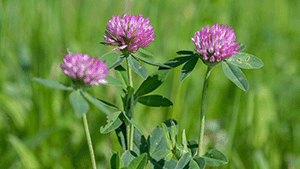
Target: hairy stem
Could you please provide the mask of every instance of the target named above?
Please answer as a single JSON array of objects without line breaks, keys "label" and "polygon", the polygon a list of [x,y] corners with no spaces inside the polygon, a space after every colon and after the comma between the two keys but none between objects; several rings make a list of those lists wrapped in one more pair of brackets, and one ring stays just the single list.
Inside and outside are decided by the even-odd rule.
[{"label": "hairy stem", "polygon": [[205,103],[206,93],[208,86],[208,82],[211,71],[213,67],[208,66],[207,71],[205,77],[203,88],[201,102],[200,119],[200,130],[198,142],[198,151],[197,153],[201,158],[202,154],[204,132],[205,118],[205,111],[204,113],[205,107]]},{"label": "hairy stem", "polygon": [[83,121],[86,134],[88,144],[90,152],[91,159],[92,163],[93,169],[96,169],[96,164],[95,157],[93,149],[93,147],[91,139],[89,130],[88,126],[87,117],[86,119],[86,114],[84,114],[83,117]]},{"label": "hairy stem", "polygon": [[[128,142],[128,150],[133,150],[133,137],[134,127],[130,122],[127,126],[127,130],[128,136],[127,134]],[[134,117],[134,110],[133,112],[134,107],[133,103],[134,99],[133,101],[133,95],[130,99],[130,109],[127,111],[130,111],[125,113],[130,116],[128,117],[133,119]],[[133,85],[131,69],[129,66],[129,62],[126,58],[127,62],[127,70],[129,83],[130,87],[133,87]]]}]

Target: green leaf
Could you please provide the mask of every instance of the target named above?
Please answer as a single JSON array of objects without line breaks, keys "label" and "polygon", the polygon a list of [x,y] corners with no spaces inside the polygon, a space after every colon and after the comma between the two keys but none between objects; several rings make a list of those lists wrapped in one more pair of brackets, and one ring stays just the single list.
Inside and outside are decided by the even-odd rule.
[{"label": "green leaf", "polygon": [[135,127],[140,134],[144,135],[141,129],[135,121],[131,118],[131,119],[127,116],[125,112],[123,110],[123,114],[124,116],[128,121],[129,122]]},{"label": "green leaf", "polygon": [[24,142],[17,137],[13,135],[9,134],[7,140],[12,146],[17,153],[19,157],[17,158],[22,161],[23,167],[28,168],[39,168],[41,167],[38,160],[38,156],[37,158],[34,154],[34,151],[27,146],[26,145]]},{"label": "green leaf", "polygon": [[144,54],[149,56],[153,57],[155,56],[151,53],[141,48],[140,47],[138,51]]},{"label": "green leaf", "polygon": [[107,76],[105,80],[109,81],[108,82],[108,85],[120,86],[124,86],[123,82],[118,79],[111,76]]},{"label": "green leaf", "polygon": [[169,70],[167,69],[162,69],[164,70],[159,70],[156,72],[147,77],[147,78],[140,86],[137,90],[135,94],[135,95],[140,96],[142,96],[151,92],[158,88],[166,79],[169,73]]},{"label": "green leaf", "polygon": [[115,70],[120,73],[118,74],[116,74],[116,76],[119,75],[121,76],[126,86],[129,86],[129,82],[127,72],[125,68],[121,65],[120,65],[116,67],[115,66]]},{"label": "green leaf", "polygon": [[143,96],[138,98],[138,102],[147,106],[158,107],[168,107],[173,105],[173,103],[168,99],[162,96],[158,95],[146,95],[148,96]]},{"label": "green leaf", "polygon": [[179,55],[191,55],[195,52],[192,51],[183,50],[175,52]]},{"label": "green leaf", "polygon": [[162,64],[163,63],[157,63],[152,60],[151,59],[136,55],[135,53],[134,56],[135,57],[144,62],[151,65],[160,67],[171,68],[170,66]]},{"label": "green leaf", "polygon": [[73,53],[77,53],[75,51],[70,48],[67,48],[67,52],[72,55]]},{"label": "green leaf", "polygon": [[167,127],[169,134],[170,132],[170,137],[172,144],[172,150],[175,146],[177,141],[178,129],[178,125],[176,120],[172,119],[168,119],[168,120],[163,123],[167,126]]},{"label": "green leaf", "polygon": [[[108,107],[109,102],[108,104],[102,103],[105,102],[92,96],[86,92],[84,91],[81,92],[86,99],[87,99],[98,108],[103,112],[108,115],[112,113],[107,109],[107,108],[102,105],[103,104],[107,105]],[[119,108],[116,108],[118,107],[112,105],[111,103],[109,107],[115,108],[115,109],[119,110]]]},{"label": "green leaf", "polygon": [[222,60],[222,65],[223,71],[228,78],[237,86],[242,89],[242,90],[247,91],[249,86],[246,78],[242,71],[237,67],[236,66],[229,63],[225,60],[223,62]]},{"label": "green leaf", "polygon": [[118,60],[112,64],[109,68],[110,69],[112,69],[118,66],[125,60],[126,56],[124,55],[120,55]]},{"label": "green leaf", "polygon": [[200,169],[197,163],[197,162],[192,159],[193,160],[190,160],[189,164],[189,168],[187,169]]},{"label": "green leaf", "polygon": [[[163,130],[166,142],[169,149],[172,150],[173,147],[172,144],[170,137],[170,134],[169,134],[167,126],[163,123],[162,124]],[[167,161],[169,161],[168,159]]]},{"label": "green leaf", "polygon": [[193,58],[195,57],[193,56],[187,56],[185,57],[177,57],[170,60],[164,63],[164,65],[167,65],[171,67],[172,68],[174,68],[181,65],[182,64],[183,64]]},{"label": "green leaf", "polygon": [[211,166],[220,166],[228,163],[228,161],[225,155],[223,154],[219,151],[215,149],[211,149],[213,150],[209,150],[204,154],[206,155],[202,156],[205,160],[206,161],[206,165]]},{"label": "green leaf", "polygon": [[124,122],[116,129],[115,130],[116,136],[117,134],[118,141],[124,151],[126,151],[127,147],[128,147],[127,142],[128,144],[127,137],[127,127]]},{"label": "green leaf", "polygon": [[146,139],[145,136],[139,133],[136,128],[134,128],[133,143],[134,143],[133,146],[133,150],[137,155],[141,155],[143,153],[148,153],[149,147]]},{"label": "green leaf", "polygon": [[177,143],[175,147],[175,153],[174,154],[177,159],[180,159],[183,154],[184,154],[183,151],[184,148],[182,144]]},{"label": "green leaf", "polygon": [[188,153],[184,154],[179,160],[177,163],[176,167],[174,168],[177,169],[181,169],[185,168],[186,164],[187,166],[191,159],[191,155],[188,151]]},{"label": "green leaf", "polygon": [[128,167],[133,160],[137,157],[136,153],[135,153],[132,151],[128,150],[126,151],[122,154],[121,159],[123,163],[124,167]]},{"label": "green leaf", "polygon": [[107,67],[110,67],[118,60],[119,56],[117,53],[109,53],[102,55],[100,58],[100,60],[103,62],[105,59]]},{"label": "green leaf", "polygon": [[110,103],[100,99],[96,99],[104,105],[108,107],[112,108],[116,110],[121,111],[121,109],[114,105]]},{"label": "green leaf", "polygon": [[73,90],[73,87],[71,86],[66,85],[55,81],[42,79],[43,78],[35,78],[37,77],[33,78],[33,80],[38,82],[46,86],[53,88],[55,88],[63,90],[69,90],[67,91]]},{"label": "green leaf", "polygon": [[164,158],[166,148],[167,150],[168,148],[168,147],[165,141],[164,134],[163,130],[157,127],[151,131],[151,133],[148,138],[149,148],[149,154],[152,159],[156,161],[159,161]]},{"label": "green leaf", "polygon": [[111,169],[121,169],[119,168],[123,167],[123,165],[119,155],[119,152],[117,152],[111,151],[110,161]]},{"label": "green leaf", "polygon": [[130,102],[129,101],[132,97],[134,93],[134,88],[130,86],[127,87],[126,96],[126,103]]},{"label": "green leaf", "polygon": [[130,56],[127,58],[129,63],[129,67],[141,77],[144,79],[148,78],[147,77],[147,71],[146,67],[145,67],[137,61],[134,57]]},{"label": "green leaf", "polygon": [[198,168],[200,169],[204,169],[206,164],[205,160],[201,157],[197,156],[196,156],[190,161],[189,168],[191,169],[195,169],[193,168],[198,169]]},{"label": "green leaf", "polygon": [[154,161],[156,160],[150,158],[149,162],[149,166],[154,169],[174,169],[177,163],[174,159],[172,159],[169,161],[162,160],[158,161]]},{"label": "green leaf", "polygon": [[146,165],[147,159],[147,155],[148,154],[144,153],[143,154],[139,156],[132,160],[128,167],[128,169],[144,169]]},{"label": "green leaf", "polygon": [[172,151],[168,149],[166,149],[165,152],[165,159],[166,161],[170,161],[172,159],[173,155]]},{"label": "green leaf", "polygon": [[198,143],[197,142],[192,140],[193,141],[188,141],[188,145],[187,146],[193,157],[196,155],[198,148]]},{"label": "green leaf", "polygon": [[84,114],[88,112],[89,108],[89,104],[88,103],[83,97],[80,92],[80,90],[76,90],[74,91],[70,94],[69,99],[74,110],[80,118],[83,114]]},{"label": "green leaf", "polygon": [[238,48],[241,49],[240,52],[244,50],[246,47],[246,45],[242,44],[240,44]]},{"label": "green leaf", "polygon": [[183,129],[182,136],[183,152],[183,153],[187,153],[188,152],[187,141],[186,140],[185,129]]},{"label": "green leaf", "polygon": [[250,54],[242,52],[238,52],[240,53],[234,55],[228,59],[227,58],[227,62],[236,66],[240,67],[244,69],[257,69],[262,67],[263,66],[263,62],[258,58]]},{"label": "green leaf", "polygon": [[194,68],[196,64],[197,63],[199,58],[198,57],[194,57],[190,59],[183,67],[180,73],[179,77],[180,81],[183,81],[191,72]]},{"label": "green leaf", "polygon": [[120,116],[122,112],[120,111],[118,112],[112,113],[107,116],[107,123],[103,128],[103,125],[100,129],[100,133],[105,134],[110,132],[118,128],[123,123],[121,119],[120,120]]}]

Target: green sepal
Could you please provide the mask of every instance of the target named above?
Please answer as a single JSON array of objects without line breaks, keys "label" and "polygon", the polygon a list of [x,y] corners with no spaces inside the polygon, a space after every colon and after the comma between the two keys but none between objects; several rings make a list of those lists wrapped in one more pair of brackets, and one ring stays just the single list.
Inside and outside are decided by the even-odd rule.
[{"label": "green sepal", "polygon": [[245,76],[241,70],[236,66],[229,63],[225,60],[222,61],[222,66],[224,74],[233,82],[236,86],[245,91],[247,91],[249,87],[248,84],[247,80]]},{"label": "green sepal", "polygon": [[120,158],[119,152],[111,151],[110,160],[111,169],[121,169],[123,166],[123,164]]},{"label": "green sepal", "polygon": [[144,79],[148,78],[147,77],[147,71],[146,67],[139,63],[139,61],[134,58],[134,57],[130,55],[127,59],[128,59],[129,65],[130,68],[141,77]]},{"label": "green sepal", "polygon": [[134,54],[133,56],[138,59],[150,65],[161,67],[168,68],[172,68],[170,66],[162,64],[163,63],[157,63],[152,60],[148,58],[147,58]]},{"label": "green sepal", "polygon": [[87,113],[89,109],[89,105],[88,103],[81,94],[80,90],[76,90],[72,92],[69,97],[70,102],[74,110],[77,114],[80,117],[86,113]]},{"label": "green sepal", "polygon": [[121,119],[122,113],[121,111],[113,113],[112,113],[107,116],[107,123],[103,128],[103,125],[100,129],[100,133],[105,134],[110,132],[118,128],[123,122]]},{"label": "green sepal", "polygon": [[67,91],[73,90],[75,89],[71,86],[66,85],[55,81],[50,80],[46,80],[41,78],[34,77],[33,80],[44,85],[48,87],[53,88],[64,90],[69,90]]},{"label": "green sepal", "polygon": [[220,166],[228,163],[228,161],[226,157],[223,153],[218,150],[214,149],[210,150],[208,150],[202,158],[204,158],[206,162],[206,165],[211,166]]},{"label": "green sepal", "polygon": [[108,68],[112,66],[118,59],[119,58],[119,54],[112,52],[114,53],[108,53],[101,56],[100,59],[102,62],[105,60],[105,62]]},{"label": "green sepal", "polygon": [[179,77],[180,81],[183,81],[192,71],[197,63],[199,58],[198,57],[194,57],[192,58],[182,67]]},{"label": "green sepal", "polygon": [[144,96],[138,97],[138,102],[147,106],[158,107],[168,107],[173,105],[173,103],[168,99],[160,95],[148,95]]},{"label": "green sepal", "polygon": [[110,69],[112,69],[120,65],[121,65],[121,64],[125,59],[127,55],[121,54],[123,55],[119,55],[119,57],[117,61],[112,64],[109,68]]},{"label": "green sepal", "polygon": [[250,54],[242,52],[238,52],[240,53],[234,55],[228,59],[227,58],[227,62],[234,65],[244,69],[257,69],[263,67],[263,62],[258,58]]},{"label": "green sepal", "polygon": [[91,95],[84,91],[82,91],[83,96],[87,99],[98,108],[103,112],[108,115],[112,113],[107,109],[107,108],[103,106],[103,104],[110,107],[116,109],[120,109],[115,106],[107,102],[105,102],[92,96]]}]

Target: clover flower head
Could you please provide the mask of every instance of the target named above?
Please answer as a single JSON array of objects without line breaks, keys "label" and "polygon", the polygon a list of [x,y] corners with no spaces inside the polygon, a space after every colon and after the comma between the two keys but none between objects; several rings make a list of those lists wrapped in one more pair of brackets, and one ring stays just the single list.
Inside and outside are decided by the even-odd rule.
[{"label": "clover flower head", "polygon": [[239,53],[240,49],[237,47],[241,44],[233,42],[236,40],[236,36],[233,29],[227,25],[218,25],[217,23],[213,25],[211,29],[209,29],[209,25],[206,26],[205,29],[203,28],[199,31],[195,32],[195,37],[191,38],[195,45],[196,46],[195,51],[201,55],[202,55],[202,60],[204,61],[215,62],[219,62],[222,60],[229,58],[233,55]]},{"label": "clover flower head", "polygon": [[109,70],[104,60],[102,63],[101,61],[97,59],[97,57],[94,58],[85,54],[73,53],[72,55],[68,53],[61,64],[61,67],[64,73],[71,78],[74,84],[80,86],[86,86],[84,85],[91,86],[97,85],[100,83],[105,84],[109,82],[105,80],[105,79],[108,74],[109,74]]},{"label": "clover flower head", "polygon": [[136,51],[140,48],[146,47],[150,45],[148,44],[153,41],[155,37],[154,30],[151,24],[150,25],[149,17],[147,18],[143,18],[142,14],[138,15],[139,16],[127,15],[125,14],[120,18],[118,14],[116,17],[112,15],[112,19],[110,19],[107,23],[105,34],[107,34],[102,37],[109,43],[105,43],[105,45],[108,45],[117,46],[119,47],[112,49],[114,50],[119,49],[124,53],[131,53]]}]

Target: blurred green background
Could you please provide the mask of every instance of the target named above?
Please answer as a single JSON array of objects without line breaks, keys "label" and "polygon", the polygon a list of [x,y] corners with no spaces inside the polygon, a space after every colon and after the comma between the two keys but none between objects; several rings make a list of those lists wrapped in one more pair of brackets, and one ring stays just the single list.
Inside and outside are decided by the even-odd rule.
[{"label": "blurred green background", "polygon": [[[91,168],[90,157],[81,119],[75,115],[68,100],[69,92],[51,89],[32,81],[33,76],[69,84],[72,82],[61,72],[60,65],[68,47],[80,53],[86,53],[92,56],[100,56],[110,51],[114,47],[101,45],[107,21],[114,15],[131,14],[147,16],[155,30],[156,38],[146,49],[154,54],[156,62],[164,62],[177,56],[175,52],[182,49],[193,50],[194,45],[191,39],[195,32],[208,24],[211,26],[215,23],[226,24],[235,29],[237,41],[247,45],[245,51],[260,58],[265,64],[263,68],[256,70],[243,70],[249,82],[249,90],[246,94],[225,77],[220,66],[216,67],[211,75],[206,102],[206,148],[219,148],[229,159],[229,163],[221,168],[229,168],[246,169],[250,168],[273,169],[285,168],[294,169],[300,167],[300,105],[300,70],[298,66],[300,62],[300,4],[295,0],[264,0],[260,1],[214,0],[197,1],[193,0],[147,0],[143,1],[125,0],[63,0],[0,0],[0,7],[0,59],[0,168]],[[172,70],[165,83],[154,93],[166,96],[175,104],[171,108],[150,108],[139,104],[135,110],[136,120],[147,135],[153,128],[169,118],[173,118],[179,122],[180,132],[185,129],[189,140],[197,140],[199,124],[200,98],[206,66],[199,62],[194,70],[186,80],[179,82],[180,67]],[[91,104],[91,110],[87,113],[98,168],[109,168],[110,149],[122,151],[114,133],[101,135],[99,129],[105,122],[105,115]],[[91,88],[88,92],[97,97],[108,101],[121,107],[120,89],[113,86],[100,86]],[[143,80],[134,73],[134,86],[138,86]],[[149,73],[153,73],[157,68],[147,66]]]}]

